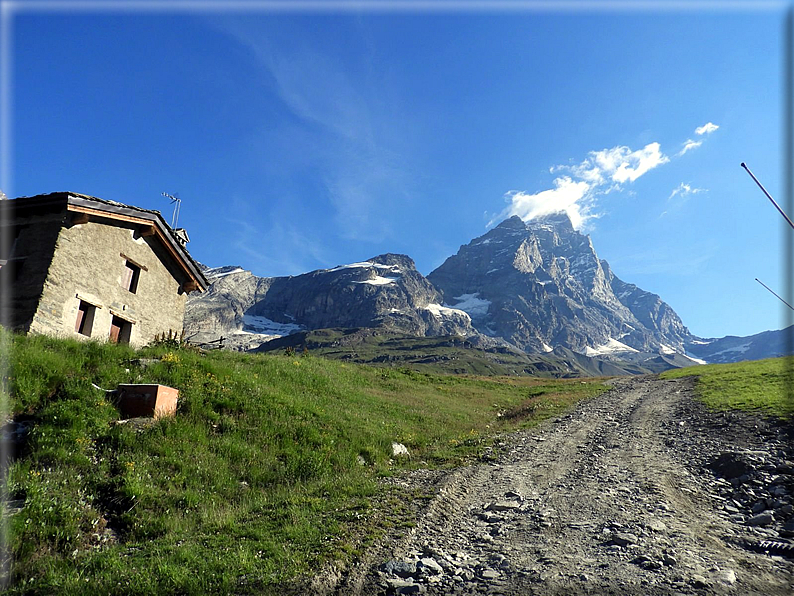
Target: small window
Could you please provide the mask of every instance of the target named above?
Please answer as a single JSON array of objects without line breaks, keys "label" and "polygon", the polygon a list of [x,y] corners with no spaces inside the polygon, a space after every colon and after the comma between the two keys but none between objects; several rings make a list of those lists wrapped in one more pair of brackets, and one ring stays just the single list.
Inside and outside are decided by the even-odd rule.
[{"label": "small window", "polygon": [[77,317],[75,327],[76,332],[86,336],[90,337],[91,335],[96,307],[86,302],[81,300],[79,304]]},{"label": "small window", "polygon": [[114,343],[121,343],[128,344],[130,341],[132,327],[132,323],[121,318],[113,314],[111,325],[109,340]]},{"label": "small window", "polygon": [[122,279],[122,286],[132,293],[136,293],[137,291],[141,268],[128,260],[125,263],[124,275]]}]

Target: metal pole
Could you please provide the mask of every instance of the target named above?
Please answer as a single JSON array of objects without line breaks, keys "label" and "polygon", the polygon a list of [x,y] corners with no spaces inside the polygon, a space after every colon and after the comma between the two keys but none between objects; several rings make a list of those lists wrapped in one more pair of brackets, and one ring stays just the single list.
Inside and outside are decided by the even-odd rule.
[{"label": "metal pole", "polygon": [[757,278],[754,279],[770,292],[774,295],[782,302],[791,309],[794,310],[794,307],[793,307],[786,301]]},{"label": "metal pole", "polygon": [[794,229],[794,223],[786,214],[775,201],[772,197],[766,190],[749,169],[743,161],[740,165],[743,167],[756,183],[779,212],[786,220],[790,226]]}]

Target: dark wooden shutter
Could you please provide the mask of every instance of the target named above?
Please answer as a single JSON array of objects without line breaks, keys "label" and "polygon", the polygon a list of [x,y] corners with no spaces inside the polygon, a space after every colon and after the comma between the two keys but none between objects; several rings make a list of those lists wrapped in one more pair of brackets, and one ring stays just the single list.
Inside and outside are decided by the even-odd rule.
[{"label": "dark wooden shutter", "polygon": [[131,267],[129,262],[126,262],[122,280],[122,287],[127,290],[130,290],[131,288],[134,272],[134,271]]},{"label": "dark wooden shutter", "polygon": [[87,305],[81,301],[79,305],[77,317],[75,327],[75,331],[79,333],[83,333],[83,324],[87,309]]},{"label": "dark wooden shutter", "polygon": [[117,317],[113,316],[111,324],[110,332],[110,336],[109,338],[112,343],[118,343],[119,337],[123,323],[124,322]]}]

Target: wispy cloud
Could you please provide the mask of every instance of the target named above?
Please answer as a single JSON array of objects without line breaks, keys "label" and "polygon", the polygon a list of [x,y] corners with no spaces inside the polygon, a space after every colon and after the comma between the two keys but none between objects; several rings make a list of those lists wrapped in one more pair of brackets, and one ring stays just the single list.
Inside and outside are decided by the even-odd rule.
[{"label": "wispy cloud", "polygon": [[[332,207],[334,215],[329,221],[328,232],[345,239],[378,242],[394,235],[392,213],[396,212],[409,194],[411,169],[406,148],[410,121],[402,114],[395,114],[372,89],[380,89],[386,84],[381,75],[373,74],[362,54],[359,62],[344,63],[333,52],[325,51],[309,37],[292,39],[289,44],[275,44],[257,28],[241,20],[230,18],[219,24],[223,31],[247,48],[260,66],[263,80],[290,115],[284,122],[269,123],[262,128],[260,144],[268,151],[283,149],[287,154],[311,154],[311,164],[303,164],[300,179]],[[285,141],[287,137],[305,145],[305,152]]]},{"label": "wispy cloud", "polygon": [[677,212],[686,204],[691,196],[697,194],[707,192],[709,189],[694,187],[687,183],[682,182],[677,187],[673,189],[667,199],[666,208],[658,217],[662,218],[666,216]]},{"label": "wispy cloud", "polygon": [[[680,151],[676,155],[679,157],[684,155],[689,151],[699,147],[703,144],[703,140],[694,140],[690,138],[685,141]],[[702,126],[697,127],[694,132],[699,136],[708,135],[720,128],[719,126],[711,122],[708,122]]]},{"label": "wispy cloud", "polygon": [[[709,135],[720,127],[712,122],[707,122],[702,126],[698,126],[695,130],[695,134],[701,137],[704,135]],[[680,157],[686,152],[699,147],[703,144],[703,141],[696,141],[692,139],[687,139],[681,149],[675,156]]]},{"label": "wispy cloud", "polygon": [[695,134],[700,135],[709,134],[717,130],[719,126],[712,123],[713,122],[709,122],[704,125],[696,128],[695,130]]},{"label": "wispy cloud", "polygon": [[579,165],[558,165],[550,168],[550,173],[565,173],[553,180],[553,188],[534,193],[522,191],[511,191],[504,195],[509,205],[489,222],[489,226],[501,219],[515,215],[528,220],[544,215],[559,212],[566,212],[575,228],[581,229],[588,220],[596,216],[594,209],[598,197],[613,190],[621,190],[625,184],[634,182],[652,169],[669,162],[669,158],[661,152],[660,143],[653,142],[635,151],[624,145],[590,152]]},{"label": "wispy cloud", "polygon": [[700,193],[706,191],[706,189],[693,187],[690,185],[682,182],[673,190],[668,198],[670,200],[677,196],[684,198],[694,194]]},{"label": "wispy cloud", "polygon": [[580,165],[571,167],[559,166],[555,169],[560,170],[569,169],[576,176],[592,184],[601,185],[610,182],[620,184],[634,181],[652,169],[669,161],[668,157],[661,152],[659,143],[653,142],[638,150],[632,151],[628,146],[619,146],[598,151],[591,151],[588,156]]},{"label": "wispy cloud", "polygon": [[235,233],[231,241],[235,249],[247,257],[252,266],[252,274],[263,276],[278,276],[299,274],[328,264],[326,260],[329,251],[320,242],[307,236],[297,223],[281,220],[272,221],[266,232],[249,221],[233,218],[226,218],[225,221],[234,226]]},{"label": "wispy cloud", "polygon": [[676,156],[682,156],[690,150],[698,147],[702,145],[703,141],[696,141],[689,139],[684,143],[682,148]]}]

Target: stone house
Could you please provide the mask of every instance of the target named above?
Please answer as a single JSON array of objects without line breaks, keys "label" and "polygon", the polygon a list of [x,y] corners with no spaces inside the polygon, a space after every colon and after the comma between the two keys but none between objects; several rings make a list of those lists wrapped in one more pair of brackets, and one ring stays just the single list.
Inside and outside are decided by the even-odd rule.
[{"label": "stone house", "polygon": [[28,333],[128,343],[135,347],[147,344],[159,333],[182,330],[186,300],[188,292],[205,290],[208,284],[199,267],[186,250],[188,238],[184,230],[172,230],[158,212],[71,192],[57,192],[43,195],[0,201],[0,293],[4,300],[3,323],[7,328]]}]

